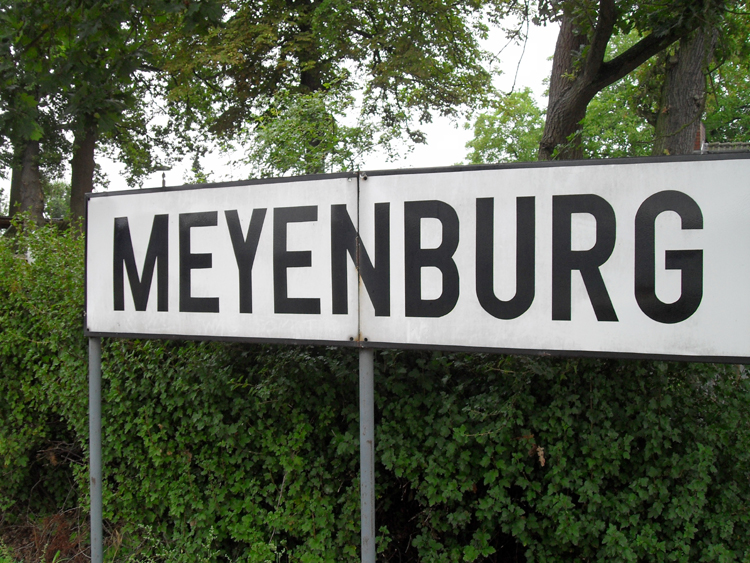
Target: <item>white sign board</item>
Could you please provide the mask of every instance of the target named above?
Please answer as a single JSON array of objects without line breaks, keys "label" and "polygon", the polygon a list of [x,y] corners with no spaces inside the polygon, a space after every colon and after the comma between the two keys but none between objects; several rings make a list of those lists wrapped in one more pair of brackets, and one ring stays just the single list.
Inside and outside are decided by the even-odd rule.
[{"label": "white sign board", "polygon": [[[389,346],[681,358],[741,361],[750,357],[750,158],[701,158],[679,160],[589,161],[564,165],[537,165],[373,173],[361,177],[341,175],[284,181],[98,194],[88,199],[87,280],[87,331],[89,335],[164,336]],[[354,264],[358,256],[361,279]]]},{"label": "white sign board", "polygon": [[240,338],[334,342],[356,338],[358,333],[356,269],[352,263],[347,266],[348,282],[347,314],[331,314],[331,210],[344,208],[347,215],[356,221],[357,180],[337,177],[331,179],[180,190],[154,190],[119,192],[89,199],[87,215],[87,328],[90,333],[151,336],[162,335],[231,339]]}]

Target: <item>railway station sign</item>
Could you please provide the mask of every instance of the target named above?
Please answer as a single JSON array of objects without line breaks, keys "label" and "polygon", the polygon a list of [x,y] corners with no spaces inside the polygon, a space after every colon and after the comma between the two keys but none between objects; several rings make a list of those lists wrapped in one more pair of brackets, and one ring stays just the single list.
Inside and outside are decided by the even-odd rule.
[{"label": "railway station sign", "polygon": [[92,194],[87,201],[86,328],[88,336],[163,337],[309,343],[378,347],[418,347],[532,353],[744,361],[750,357],[750,158],[734,155],[662,159],[639,159],[358,173]]}]

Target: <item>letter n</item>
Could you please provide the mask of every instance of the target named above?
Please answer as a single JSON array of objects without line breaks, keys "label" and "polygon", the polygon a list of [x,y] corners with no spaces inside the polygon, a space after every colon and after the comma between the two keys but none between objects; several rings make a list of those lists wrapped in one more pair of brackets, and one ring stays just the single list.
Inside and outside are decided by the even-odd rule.
[{"label": "letter n", "polygon": [[374,308],[375,316],[390,316],[390,244],[389,203],[378,203],[374,205],[375,223],[375,246],[374,253],[376,266],[374,266],[354,226],[344,204],[331,205],[331,259],[332,281],[332,314],[348,314],[347,293],[347,252],[354,261]]},{"label": "letter n", "polygon": [[157,269],[157,311],[168,311],[168,215],[156,215],[154,218],[141,277],[139,277],[133,249],[132,241],[127,217],[115,218],[114,227],[113,272],[114,309],[120,311],[124,310],[124,275],[123,264],[126,269],[136,311],[146,311],[155,265]]}]

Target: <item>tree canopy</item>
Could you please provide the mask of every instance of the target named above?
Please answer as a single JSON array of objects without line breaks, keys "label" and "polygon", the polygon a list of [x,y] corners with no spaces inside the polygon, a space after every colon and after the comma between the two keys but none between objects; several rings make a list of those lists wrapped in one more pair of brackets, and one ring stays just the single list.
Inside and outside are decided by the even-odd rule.
[{"label": "tree canopy", "polygon": [[[431,121],[432,114],[454,115],[467,106],[483,101],[491,90],[491,76],[485,67],[485,55],[479,44],[487,32],[487,22],[498,18],[509,9],[503,0],[470,0],[450,1],[400,0],[384,4],[375,0],[298,2],[291,0],[278,0],[261,4],[245,1],[226,2],[227,19],[206,34],[170,32],[169,24],[157,33],[162,36],[163,66],[170,75],[170,98],[180,109],[180,115],[221,139],[250,141],[260,132],[260,146],[249,155],[268,173],[329,171],[331,163],[350,164],[337,147],[346,140],[350,158],[378,144],[386,146],[395,139],[423,142],[419,124]],[[264,132],[280,133],[284,119],[295,129],[292,154],[286,160],[273,157],[274,147],[264,148]],[[315,111],[315,117],[302,128],[294,116]]]},{"label": "tree canopy", "polygon": [[[83,214],[83,195],[94,187],[95,150],[114,152],[134,177],[159,167],[156,151],[201,154],[208,140],[227,147],[233,143],[251,147],[245,156],[259,175],[320,172],[352,166],[375,145],[390,147],[393,140],[424,141],[419,125],[431,121],[433,114],[454,115],[485,100],[493,88],[480,43],[489,24],[516,8],[503,0],[470,0],[450,1],[402,0],[385,5],[374,0],[353,2],[277,0],[263,3],[233,0],[108,2],[53,0],[38,3],[16,0],[4,5],[0,14],[0,40],[4,56],[0,71],[0,116],[3,168],[14,170],[13,194],[34,193],[37,217],[41,220],[42,176],[52,176],[44,161],[63,162],[71,157],[71,204],[74,217]],[[11,196],[11,211],[26,209]]]},{"label": "tree canopy", "polygon": [[0,136],[3,166],[13,170],[11,213],[29,210],[37,223],[42,217],[42,174],[39,169],[46,159],[59,162],[71,155],[71,208],[74,218],[83,215],[83,195],[92,189],[95,168],[94,153],[97,141],[114,142],[125,156],[130,155],[136,138],[148,146],[158,145],[158,141],[146,140],[144,115],[148,113],[145,107],[155,96],[144,76],[152,70],[153,44],[146,33],[156,21],[168,14],[184,12],[184,22],[202,21],[215,13],[215,5],[208,2],[196,2],[191,7],[171,1],[148,2],[47,0],[43,2],[17,1],[4,3],[0,11],[0,47],[4,56],[0,65]]}]

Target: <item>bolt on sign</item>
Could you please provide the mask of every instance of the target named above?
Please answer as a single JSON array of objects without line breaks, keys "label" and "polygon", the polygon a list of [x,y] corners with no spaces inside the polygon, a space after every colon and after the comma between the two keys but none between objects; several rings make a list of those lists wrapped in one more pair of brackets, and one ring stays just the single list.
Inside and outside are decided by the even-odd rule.
[{"label": "bolt on sign", "polygon": [[375,172],[93,194],[88,198],[86,331],[89,336],[165,337],[311,343],[380,347],[415,347],[558,354],[603,355],[747,362],[750,357],[750,157],[723,155],[665,159],[641,159]]}]

